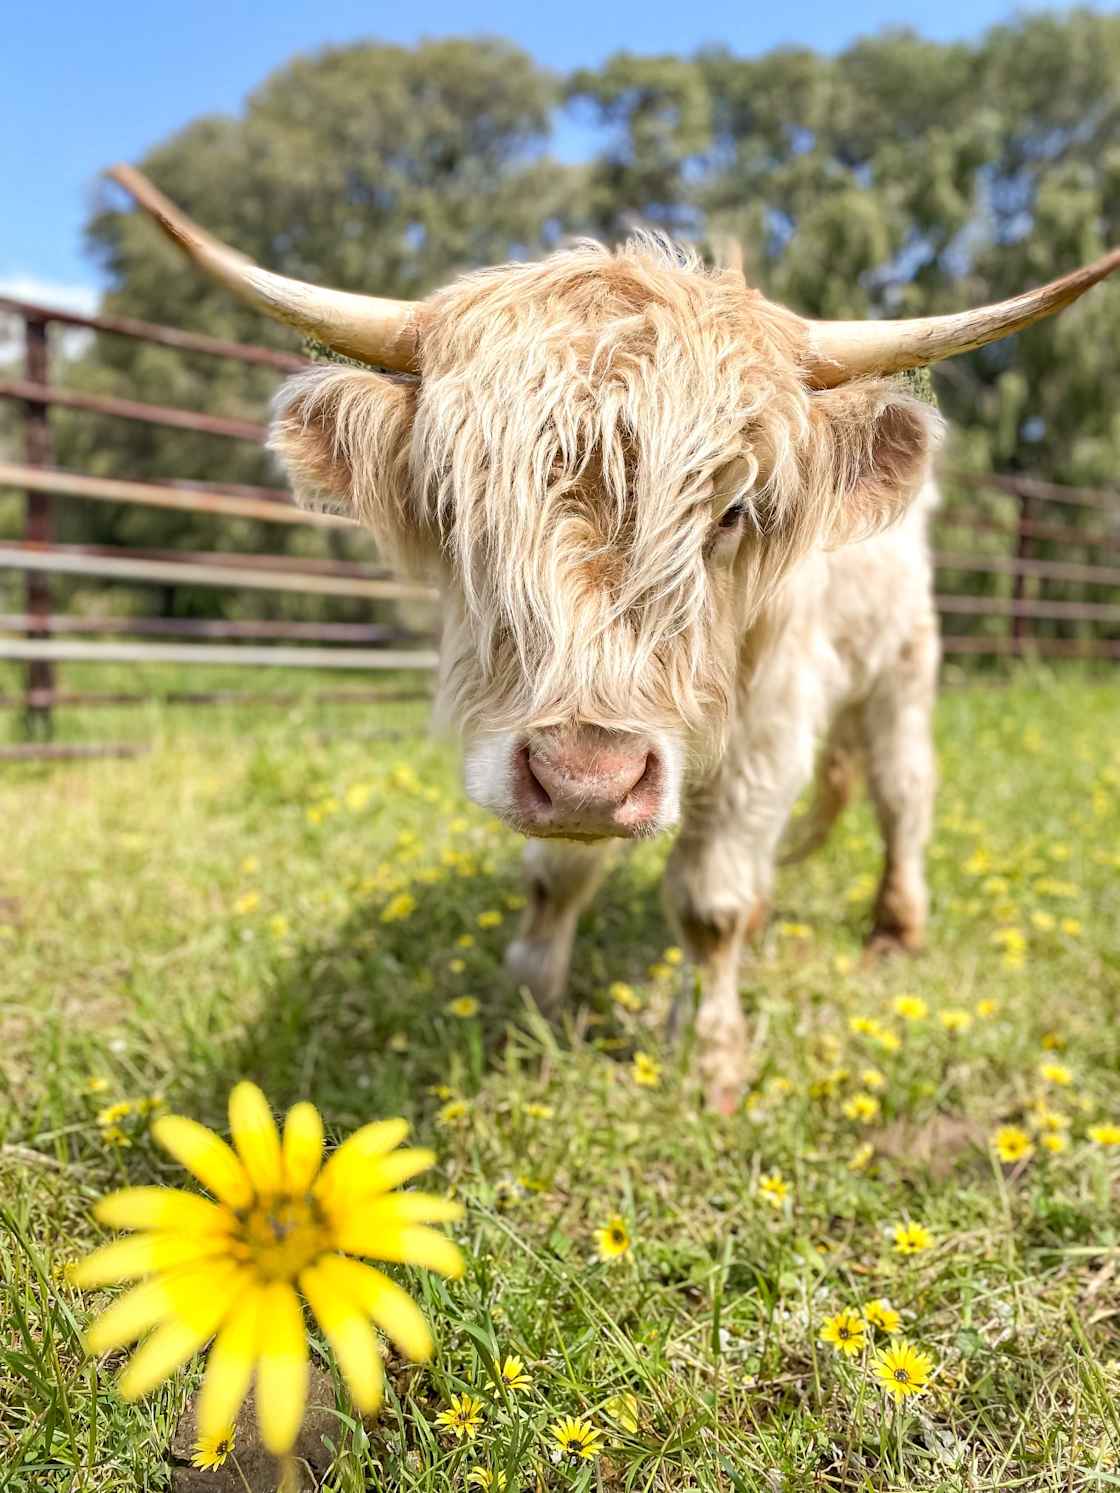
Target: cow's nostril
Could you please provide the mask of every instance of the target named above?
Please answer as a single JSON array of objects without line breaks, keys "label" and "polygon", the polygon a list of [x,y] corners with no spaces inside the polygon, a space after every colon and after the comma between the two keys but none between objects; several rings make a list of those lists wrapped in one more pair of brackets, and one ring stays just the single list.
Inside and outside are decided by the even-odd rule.
[{"label": "cow's nostril", "polygon": [[542,812],[552,809],[553,801],[547,789],[535,772],[529,748],[524,744],[516,754],[514,769],[517,787],[524,802]]}]

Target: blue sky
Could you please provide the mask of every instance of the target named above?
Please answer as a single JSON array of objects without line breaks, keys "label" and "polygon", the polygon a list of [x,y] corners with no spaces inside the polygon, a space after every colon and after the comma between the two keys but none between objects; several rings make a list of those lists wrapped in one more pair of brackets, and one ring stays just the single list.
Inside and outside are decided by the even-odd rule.
[{"label": "blue sky", "polygon": [[747,55],[792,42],[832,51],[885,25],[908,24],[937,39],[973,36],[1016,9],[1003,0],[845,0],[789,0],[785,5],[744,0],[718,5],[695,0],[565,0],[482,0],[404,5],[341,0],[271,0],[268,6],[205,0],[173,5],[129,0],[92,4],[87,0],[24,1],[7,9],[0,66],[0,285],[79,303],[94,296],[99,271],[83,250],[81,230],[100,169],[118,159],[136,160],[152,145],[202,112],[236,112],[247,92],[295,53],[366,37],[410,44],[425,36],[495,34],[509,37],[557,70],[598,61],[613,51],[686,52],[715,41]]}]

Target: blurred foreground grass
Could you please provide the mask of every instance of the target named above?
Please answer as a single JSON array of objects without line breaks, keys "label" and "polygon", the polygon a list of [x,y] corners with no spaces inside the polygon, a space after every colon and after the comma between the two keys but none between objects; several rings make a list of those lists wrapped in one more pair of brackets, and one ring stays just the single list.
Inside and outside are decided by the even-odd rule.
[{"label": "blurred foreground grass", "polygon": [[[758,1079],[741,1113],[726,1121],[699,1111],[686,1049],[663,1050],[660,1024],[676,982],[686,980],[657,899],[664,844],[623,857],[582,930],[565,1027],[548,1029],[502,976],[501,953],[519,908],[518,842],[463,800],[451,751],[426,737],[423,706],[164,709],[65,716],[69,737],[146,736],[154,749],[139,760],[2,770],[0,812],[7,840],[0,883],[0,1489],[127,1490],[171,1487],[168,1442],[197,1372],[132,1408],[113,1395],[114,1361],[85,1362],[76,1335],[95,1304],[67,1286],[64,1266],[99,1237],[87,1214],[95,1196],[126,1181],[181,1180],[147,1140],[147,1111],[161,1103],[224,1129],[224,1095],[239,1076],[256,1078],[277,1107],[312,1097],[336,1135],[378,1115],[407,1114],[469,1210],[460,1238],[473,1262],[463,1283],[422,1287],[441,1347],[430,1370],[392,1369],[385,1414],[363,1428],[339,1397],[329,1489],[464,1489],[474,1468],[507,1475],[507,1487],[677,1489],[1069,1489],[1120,1486],[1120,1297],[1116,1203],[1120,1150],[1100,1140],[1120,1118],[1120,698],[1109,682],[1021,675],[1008,687],[948,692],[938,711],[942,791],[930,866],[934,905],[929,954],[865,970],[859,952],[878,864],[877,839],[865,803],[841,822],[827,851],[781,880],[774,920],[741,985],[757,1020]],[[818,1338],[826,1318],[884,1297],[901,1313],[903,1333],[937,1362],[932,1388],[894,1412],[869,1371],[869,1348],[849,1358]],[[602,1456],[568,1468],[547,1458],[544,1428],[561,1414],[585,1415],[605,1435]],[[434,1419],[463,1390],[484,1401],[477,1435],[450,1441]],[[502,1393],[487,1367],[494,1353],[522,1356],[532,1387]],[[631,1243],[614,1261],[599,1260],[594,1234],[618,1214]],[[901,1255],[892,1231],[906,1221],[929,1229],[930,1247]],[[1001,1164],[990,1141],[1001,1126],[1020,1132],[1021,1161]]]}]

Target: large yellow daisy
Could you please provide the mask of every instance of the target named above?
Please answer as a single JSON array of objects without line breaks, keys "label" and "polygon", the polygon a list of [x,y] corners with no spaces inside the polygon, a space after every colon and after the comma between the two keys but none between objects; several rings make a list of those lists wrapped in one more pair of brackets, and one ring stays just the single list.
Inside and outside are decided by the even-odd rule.
[{"label": "large yellow daisy", "polygon": [[445,1198],[391,1190],[433,1164],[433,1152],[398,1148],[409,1127],[400,1118],[370,1124],[357,1131],[323,1163],[323,1126],[314,1105],[298,1103],[287,1114],[281,1139],[263,1092],[244,1081],[233,1089],[228,1106],[233,1148],[201,1123],[171,1114],[156,1120],[152,1134],[217,1200],[163,1187],[132,1187],[106,1197],[94,1211],[103,1225],[135,1232],[94,1252],[75,1267],[75,1283],[87,1288],[144,1278],[93,1322],[84,1339],[91,1354],[118,1349],[151,1332],[121,1373],[120,1392],[136,1400],[171,1375],[216,1333],[198,1405],[198,1436],[215,1438],[233,1422],[256,1371],[258,1416],[263,1443],[277,1455],[290,1450],[304,1415],[308,1379],[308,1351],[301,1295],[310,1306],[338,1361],[358,1411],[372,1414],[382,1399],[382,1367],[371,1318],[410,1360],[426,1361],[433,1350],[428,1324],[408,1294],[387,1276],[353,1255],[425,1267],[453,1277],[462,1273],[462,1258],[452,1241],[425,1225],[458,1219],[462,1208]]}]

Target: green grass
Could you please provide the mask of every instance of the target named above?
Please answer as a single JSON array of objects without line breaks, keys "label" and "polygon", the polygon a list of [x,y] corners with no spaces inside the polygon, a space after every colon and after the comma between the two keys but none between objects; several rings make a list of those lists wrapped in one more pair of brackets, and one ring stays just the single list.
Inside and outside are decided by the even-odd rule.
[{"label": "green grass", "polygon": [[[1090,1142],[1087,1127],[1120,1117],[1120,710],[1113,682],[1021,675],[1009,686],[948,692],[938,711],[942,791],[930,866],[934,907],[928,955],[865,970],[859,960],[879,850],[865,803],[842,820],[827,850],[780,881],[774,922],[741,983],[757,1022],[758,1075],[745,1111],[726,1121],[700,1112],[687,1047],[665,1050],[659,1026],[682,970],[661,959],[671,940],[656,889],[666,846],[643,847],[621,863],[584,923],[563,1029],[547,1028],[503,977],[500,954],[518,913],[518,842],[463,801],[451,752],[423,735],[421,708],[144,713],[153,752],[135,761],[7,769],[0,785],[6,852],[0,877],[0,1487],[14,1491],[170,1488],[169,1440],[199,1369],[134,1407],[113,1394],[119,1356],[93,1365],[82,1357],[78,1332],[108,1293],[82,1297],[65,1284],[63,1267],[100,1238],[89,1205],[122,1182],[179,1179],[134,1115],[123,1121],[131,1146],[107,1146],[94,1116],[104,1103],[161,1094],[173,1109],[222,1128],[227,1090],[242,1075],[258,1080],[277,1109],[308,1096],[338,1137],[369,1118],[402,1113],[440,1154],[440,1179],[466,1201],[466,1279],[451,1285],[411,1278],[441,1341],[430,1369],[392,1368],[384,1415],[363,1428],[339,1394],[330,1489],[462,1489],[474,1464],[507,1469],[510,1487],[645,1489],[1090,1489],[1120,1487],[1120,1258],[1116,1207],[1120,1154]],[[907,1336],[938,1361],[933,1390],[892,1415],[860,1359],[842,1359],[817,1337],[826,1316],[884,1295],[902,1312]],[[1001,1168],[988,1147],[996,1126],[1024,1124],[1040,1095],[1069,1118],[1068,1150]],[[585,1414],[607,1434],[603,1457],[572,1472],[541,1461],[545,1427],[560,1413]],[[483,1430],[466,1449],[449,1443],[433,1422],[450,1394],[466,1388],[487,1402]],[[493,1388],[489,1359],[509,1351],[524,1356],[534,1387],[507,1400]],[[867,1067],[882,1072],[881,1115],[866,1126],[844,1112]],[[596,1260],[592,1232],[618,1212],[634,1247],[612,1265]],[[909,1258],[893,1253],[889,1229],[904,1218],[927,1225],[935,1246]],[[630,1072],[636,1050],[664,1063],[658,1087],[637,1087]],[[637,1431],[616,1425],[604,1407],[622,1392],[637,1398]],[[791,1187],[782,1209],[759,1193],[759,1175],[778,1169]],[[896,1053],[850,1025],[869,1016],[902,1038]],[[908,1024],[891,1007],[906,992],[929,1003],[928,1020]],[[417,903],[407,919],[385,923],[381,911],[402,891]],[[458,994],[478,997],[480,1015],[460,1020],[445,1009]],[[626,1011],[609,994],[616,981],[632,985],[642,1009]],[[1068,1087],[1040,1078],[1047,1059],[1069,1067]],[[461,1120],[440,1122],[448,1091],[467,1102]],[[1022,963],[1004,953],[1004,929],[1022,931]],[[944,1030],[941,1010],[968,1012],[967,1031]],[[863,1141],[876,1148],[865,1169],[848,1165]],[[67,730],[96,736],[92,713]]]}]

